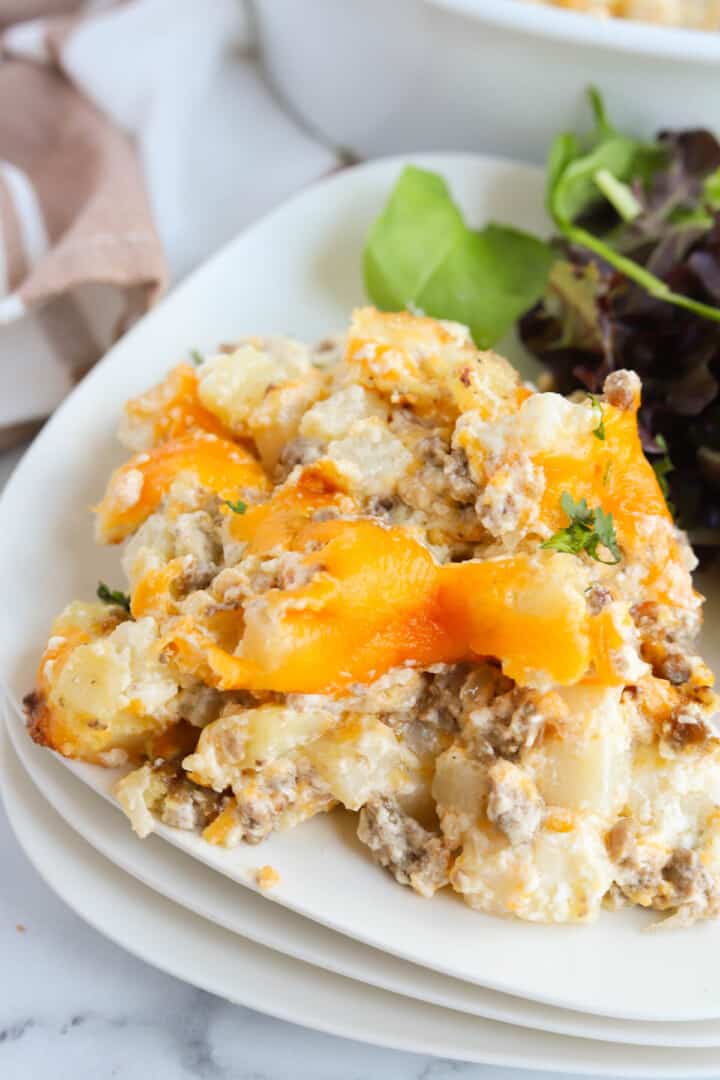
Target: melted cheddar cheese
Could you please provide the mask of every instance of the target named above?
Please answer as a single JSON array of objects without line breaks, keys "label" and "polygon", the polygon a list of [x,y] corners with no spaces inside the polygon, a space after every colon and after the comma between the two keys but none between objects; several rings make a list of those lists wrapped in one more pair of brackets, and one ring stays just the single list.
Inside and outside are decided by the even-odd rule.
[{"label": "melted cheddar cheese", "polygon": [[197,435],[187,438],[168,441],[149,451],[137,454],[113,473],[103,498],[96,508],[98,537],[104,542],[119,542],[135,531],[157,508],[163,498],[169,494],[174,482],[184,474],[190,474],[201,487],[217,494],[220,498],[230,499],[246,489],[264,491],[267,487],[267,478],[250,452],[235,444],[211,435]]},{"label": "melted cheddar cheese", "polygon": [[[368,308],[356,311],[345,339],[313,350],[284,338],[248,339],[193,368],[183,364],[126,407],[121,436],[135,454],[113,474],[95,514],[101,542],[123,543],[129,609],[72,604],[54,625],[28,705],[33,738],[63,754],[105,765],[139,764],[118,781],[117,796],[140,836],[161,822],[198,831],[212,844],[255,843],[339,806],[359,814],[358,835],[381,866],[425,897],[449,885],[477,910],[535,921],[587,921],[610,899],[671,912],[685,922],[720,912],[720,746],[708,723],[715,706],[712,675],[694,651],[702,599],[691,586],[692,553],[669,513],[638,436],[639,381],[632,373],[614,372],[601,399],[578,401],[532,391],[500,356],[475,349],[466,328],[404,313],[384,314]],[[564,498],[587,515],[578,533]],[[585,544],[599,510],[605,532]]]}]

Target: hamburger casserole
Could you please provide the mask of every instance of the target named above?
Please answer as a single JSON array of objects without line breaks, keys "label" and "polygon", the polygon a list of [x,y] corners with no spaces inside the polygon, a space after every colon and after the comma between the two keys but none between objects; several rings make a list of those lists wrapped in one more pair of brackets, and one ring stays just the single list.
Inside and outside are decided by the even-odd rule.
[{"label": "hamburger casserole", "polygon": [[246,338],[193,366],[181,363],[162,383],[126,405],[119,437],[133,455],[111,477],[95,515],[98,541],[121,545],[128,595],[101,588],[102,602],[73,601],[55,621],[27,706],[31,737],[62,755],[123,770],[116,796],[141,837],[159,820],[175,828],[199,830],[210,845],[253,844],[339,806],[357,814],[357,834],[379,866],[426,898],[448,885],[479,911],[545,922],[585,921],[624,902],[669,913],[683,923],[720,911],[720,745],[709,724],[716,705],[710,673],[695,649],[703,599],[692,589],[693,554],[674,523],[637,435],[640,380],[627,370],[609,374],[601,397],[572,399],[531,390],[501,356],[476,349],[464,327],[416,316],[356,310],[346,336],[310,348],[285,338]]}]

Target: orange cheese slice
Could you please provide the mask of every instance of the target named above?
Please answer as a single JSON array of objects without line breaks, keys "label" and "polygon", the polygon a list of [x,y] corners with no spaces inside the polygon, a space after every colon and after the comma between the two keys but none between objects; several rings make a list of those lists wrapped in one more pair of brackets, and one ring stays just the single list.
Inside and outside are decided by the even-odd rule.
[{"label": "orange cheese slice", "polygon": [[99,539],[107,543],[119,542],[132,533],[155,511],[177,477],[188,473],[203,488],[216,493],[223,498],[237,498],[239,492],[247,488],[265,491],[269,485],[266,475],[257,461],[247,450],[236,444],[212,435],[197,435],[167,442],[146,453],[137,454],[112,474],[104,498],[96,508]]},{"label": "orange cheese slice", "polygon": [[312,693],[338,693],[352,684],[371,682],[395,666],[421,666],[491,656],[501,659],[508,674],[521,681],[539,673],[554,683],[569,685],[585,677],[593,659],[587,607],[582,589],[586,578],[567,561],[570,557],[549,552],[439,566],[427,549],[399,528],[387,529],[371,521],[308,523],[295,537],[296,550],[311,549],[304,561],[317,572],[307,584],[295,589],[271,589],[256,603],[246,604],[237,646],[230,654],[209,630],[186,618],[172,627],[167,643],[180,665],[222,690],[241,689]]}]

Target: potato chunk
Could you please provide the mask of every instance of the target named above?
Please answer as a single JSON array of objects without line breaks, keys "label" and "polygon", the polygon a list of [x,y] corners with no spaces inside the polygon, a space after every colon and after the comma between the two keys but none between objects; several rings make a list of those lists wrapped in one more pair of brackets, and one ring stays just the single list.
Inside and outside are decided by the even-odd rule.
[{"label": "potato chunk", "polygon": [[262,463],[268,471],[272,471],[277,464],[285,447],[296,437],[301,421],[309,409],[324,392],[327,381],[326,374],[311,368],[303,377],[268,387],[261,402],[248,418],[248,428],[258,450]]},{"label": "potato chunk", "polygon": [[307,372],[311,366],[309,350],[297,343],[288,342],[286,348],[273,350],[259,348],[247,343],[230,354],[223,353],[206,361],[199,370],[199,397],[202,403],[235,433],[243,435],[250,434],[248,422],[255,409],[259,406],[270,386],[276,386]]},{"label": "potato chunk", "polygon": [[462,851],[451,872],[451,883],[471,907],[491,914],[512,915],[534,922],[582,922],[592,920],[598,913],[602,899],[613,879],[613,869],[604,845],[602,823],[588,815],[549,814],[532,843],[511,846],[503,835],[488,824],[472,830],[466,836]]},{"label": "potato chunk", "polygon": [[631,742],[628,720],[620,705],[621,687],[594,687],[578,686],[558,691],[568,708],[567,728],[560,733],[548,735],[522,754],[522,765],[534,780],[540,793],[548,804],[595,814],[609,821],[619,813],[626,799],[630,780]]},{"label": "potato chunk", "polygon": [[285,755],[320,735],[337,722],[337,716],[328,710],[318,709],[295,709],[282,705],[263,705],[255,708],[233,711],[210,724],[202,732],[195,752],[184,760],[184,766],[195,781],[220,791],[234,783],[241,772],[247,769],[260,767]]},{"label": "potato chunk", "polygon": [[176,719],[171,706],[179,690],[173,669],[160,659],[161,646],[154,619],[147,618],[136,621],[124,620],[120,609],[109,610],[99,605],[77,605],[70,606],[57,622],[47,650],[41,662],[37,691],[27,699],[31,734],[35,740],[67,756],[106,765],[116,765],[140,755],[148,738],[166,729]]},{"label": "potato chunk", "polygon": [[347,809],[358,810],[375,794],[404,793],[416,785],[417,760],[414,754],[401,743],[389,727],[374,717],[351,718],[308,746],[305,752],[318,775],[324,780],[334,797]]}]

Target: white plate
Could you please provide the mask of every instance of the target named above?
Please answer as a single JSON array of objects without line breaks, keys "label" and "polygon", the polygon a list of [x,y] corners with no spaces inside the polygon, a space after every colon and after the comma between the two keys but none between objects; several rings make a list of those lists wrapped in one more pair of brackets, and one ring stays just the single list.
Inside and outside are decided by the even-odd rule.
[{"label": "white plate", "polygon": [[241,890],[220,874],[209,889],[206,868],[154,837],[138,845],[120,818],[102,799],[69,777],[54,757],[38,749],[14,724],[8,728],[16,755],[42,795],[74,831],[114,864],[174,902],[224,928],[291,957],[346,977],[432,1004],[507,1023],[565,1035],[636,1045],[679,1047],[720,1046],[720,1022],[658,1023],[616,1020],[555,1008],[525,999],[511,997],[421,968],[332,932],[277,905],[267,904],[251,891]]},{"label": "white plate", "polygon": [[218,927],[159,896],[98,855],[63,823],[40,796],[11,749],[5,731],[0,726],[0,785],[8,818],[20,844],[46,883],[85,921],[132,954],[174,976],[235,1003],[325,1032],[397,1049],[498,1066],[546,1070],[559,1073],[679,1080],[717,1077],[717,1051],[623,1046],[527,1030],[421,1003],[355,982],[288,958]]},{"label": "white plate", "polygon": [[[7,486],[0,505],[0,670],[19,714],[19,700],[34,681],[34,668],[52,618],[72,596],[92,596],[98,577],[113,583],[119,580],[118,552],[93,546],[88,508],[103,489],[109,468],[123,458],[112,436],[123,400],[158,377],[191,346],[205,347],[243,332],[287,332],[310,339],[346,322],[349,309],[363,298],[359,258],[366,230],[380,209],[402,163],[390,159],[346,171],[301,194],[233,242],[140,323],[77,388],[37,439]],[[426,902],[379,871],[355,836],[350,816],[324,815],[289,833],[274,836],[260,849],[244,846],[231,852],[212,847],[193,835],[160,827],[160,836],[245,885],[260,859],[276,867],[282,877],[271,898],[328,926],[408,960],[490,988],[568,1008],[627,1019],[686,1021],[720,1017],[720,924],[710,923],[663,935],[642,933],[649,920],[633,911],[605,914],[591,927],[546,927],[482,916],[447,894]],[[543,227],[541,174],[536,170],[502,161],[460,155],[414,159],[442,171],[472,222],[494,218],[537,229]],[[73,773],[107,796],[114,780],[111,771],[70,763]]]}]

